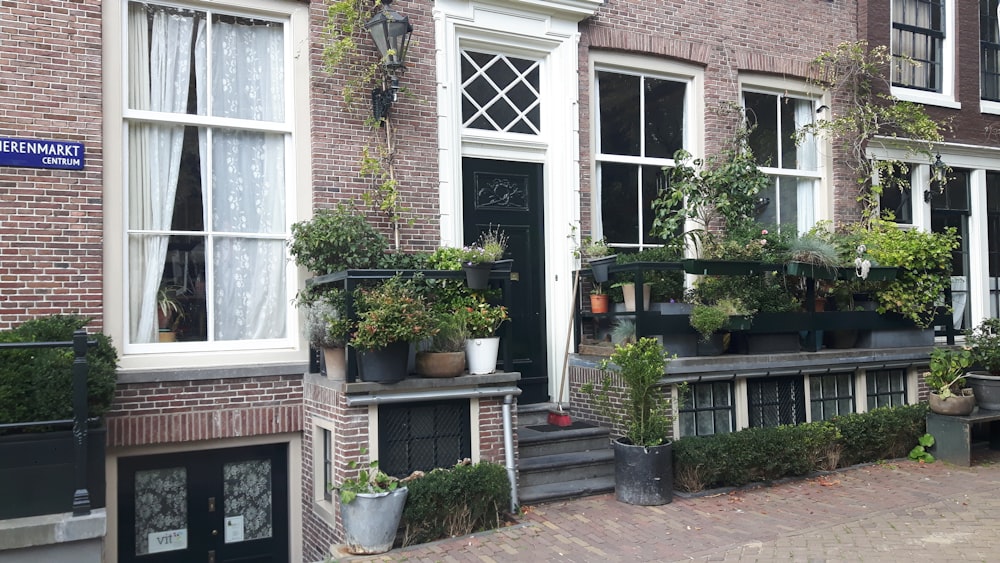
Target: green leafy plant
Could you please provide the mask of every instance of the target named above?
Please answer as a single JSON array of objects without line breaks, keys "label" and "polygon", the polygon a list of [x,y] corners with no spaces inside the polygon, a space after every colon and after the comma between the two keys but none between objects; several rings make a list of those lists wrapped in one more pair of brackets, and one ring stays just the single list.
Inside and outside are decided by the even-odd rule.
[{"label": "green leafy plant", "polygon": [[737,299],[721,299],[713,304],[696,303],[693,307],[689,319],[689,324],[699,332],[703,341],[707,341],[716,333],[726,328],[731,316],[745,316],[752,315],[753,311],[748,311]]},{"label": "green leafy plant", "polygon": [[636,339],[636,328],[634,319],[622,318],[618,318],[615,325],[611,330],[611,340],[614,345],[633,343]]},{"label": "green leafy plant", "polygon": [[971,353],[973,362],[995,376],[1000,376],[1000,319],[994,318],[988,318],[972,329],[966,331],[966,344]]},{"label": "green leafy plant", "polygon": [[[666,363],[672,359],[657,340],[652,338],[641,338],[637,342],[616,346],[613,354],[599,364],[600,369],[617,373],[617,382],[609,375],[603,379],[600,389],[595,389],[592,384],[585,385],[582,391],[593,396],[596,402],[607,416],[620,420],[624,431],[624,440],[633,445],[646,446],[656,446],[669,439],[673,416],[673,402],[669,396],[669,386],[665,391],[661,381],[665,372]],[[613,393],[624,394],[623,412],[616,413],[611,398]],[[617,384],[622,387],[613,389]]]},{"label": "green leafy plant", "polygon": [[908,453],[909,459],[923,463],[933,463],[935,460],[934,456],[927,449],[934,445],[935,441],[932,435],[928,434],[925,434],[918,438],[916,446]]},{"label": "green leafy plant", "polygon": [[185,288],[176,285],[168,284],[164,284],[159,287],[156,298],[158,313],[158,323],[160,329],[175,330],[178,322],[184,317],[184,309],[179,297],[186,292]]},{"label": "green leafy plant", "polygon": [[432,352],[461,352],[465,350],[465,343],[469,334],[463,318],[455,311],[449,311],[435,314],[436,332],[428,341],[424,351]]},{"label": "green leafy plant", "polygon": [[501,324],[509,319],[507,308],[501,305],[494,305],[490,303],[482,296],[476,296],[468,300],[457,313],[463,321],[470,338],[489,338],[494,336]]},{"label": "green leafy plant", "polygon": [[352,460],[348,466],[353,470],[358,469],[356,477],[346,479],[339,485],[332,488],[340,492],[341,503],[350,504],[359,494],[373,494],[391,492],[396,490],[400,483],[399,479],[388,475],[381,471],[377,460],[372,460],[366,465],[359,469],[356,461]]},{"label": "green leafy plant", "polygon": [[310,220],[294,223],[291,228],[292,240],[289,246],[289,251],[296,263],[319,275],[350,269],[368,269],[377,267],[388,246],[386,239],[367,222],[363,213],[353,207],[339,204],[335,209],[319,209]]},{"label": "green leafy plant", "polygon": [[863,241],[868,253],[878,265],[899,267],[896,279],[877,286],[874,293],[877,300],[879,313],[892,312],[897,313],[911,320],[919,327],[929,327],[936,316],[938,302],[945,289],[949,285],[953,251],[959,247],[960,239],[955,229],[950,227],[941,232],[926,232],[914,229],[901,229],[896,224],[873,218],[869,230],[865,231]]},{"label": "green leafy plant", "polygon": [[[0,424],[69,419],[73,418],[72,381],[73,352],[70,347],[59,348],[9,349],[0,350]],[[96,346],[88,349],[87,401],[89,416],[100,416],[110,408],[116,384],[118,355],[110,338],[102,333],[88,330],[88,339],[96,341]],[[92,319],[82,316],[61,314],[32,319],[11,330],[0,331],[0,342],[10,343],[29,342],[70,342],[76,330],[85,329]]]},{"label": "green leafy plant", "polygon": [[942,399],[947,398],[959,393],[967,385],[964,376],[966,369],[972,365],[972,353],[968,350],[959,350],[944,348],[934,348],[930,354],[929,371],[924,374],[924,379],[929,389],[938,393]]},{"label": "green leafy plant", "polygon": [[476,243],[462,249],[463,253],[462,258],[463,263],[475,263],[494,262],[501,259],[506,250],[508,242],[508,238],[503,231],[491,227],[482,233]]},{"label": "green leafy plant", "polygon": [[575,250],[574,255],[584,260],[596,259],[606,257],[612,255],[612,249],[609,247],[604,239],[594,239],[588,235],[582,239],[580,244]]},{"label": "green leafy plant", "polygon": [[[733,229],[754,221],[760,195],[769,187],[770,180],[759,168],[748,142],[749,131],[740,106],[733,104],[720,106],[718,112],[731,116],[736,124],[733,136],[720,152],[705,159],[695,158],[687,151],[679,150],[674,155],[675,167],[663,170],[669,175],[667,187],[653,202],[654,219],[651,232],[675,248],[682,248],[688,240],[697,244],[713,236],[711,228],[724,225],[726,229]],[[688,219],[696,220],[701,226],[693,230],[685,231],[685,224]]]},{"label": "green leafy plant", "polygon": [[333,287],[326,287],[323,292],[314,292],[308,300],[302,304],[306,309],[306,328],[308,337],[311,344],[316,347],[344,347],[354,327],[354,322],[343,313],[345,305],[345,292],[341,289]]},{"label": "green leafy plant", "polygon": [[[651,300],[655,302],[678,302],[684,300],[684,272],[679,269],[645,269],[642,275],[643,282],[650,285]],[[649,248],[638,252],[618,253],[616,257],[616,264],[625,265],[640,262],[663,263],[676,262],[682,259],[677,249],[666,246]],[[633,283],[635,279],[634,272],[628,271],[613,273],[611,278],[617,283]],[[613,296],[616,302],[622,301],[617,296]]]},{"label": "green leafy plant", "polygon": [[357,305],[357,322],[355,331],[350,344],[361,350],[381,349],[392,343],[401,341],[414,342],[433,336],[436,330],[435,319],[421,289],[415,280],[404,280],[399,276],[395,276],[373,287],[362,287],[357,290],[355,298]]},{"label": "green leafy plant", "polygon": [[790,260],[804,263],[832,270],[840,265],[840,261],[837,249],[832,243],[813,234],[806,234],[795,239],[790,243],[788,251]]},{"label": "green leafy plant", "polygon": [[438,468],[407,484],[408,495],[402,518],[405,531],[403,545],[410,545],[463,535],[500,527],[504,520],[504,514],[510,503],[510,483],[505,468],[497,463],[483,462],[474,464],[463,462],[452,468]]}]

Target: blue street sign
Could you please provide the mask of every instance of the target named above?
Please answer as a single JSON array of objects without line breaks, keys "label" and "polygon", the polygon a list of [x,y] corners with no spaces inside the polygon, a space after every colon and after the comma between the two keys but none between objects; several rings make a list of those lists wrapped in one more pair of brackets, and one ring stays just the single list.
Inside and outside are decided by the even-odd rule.
[{"label": "blue street sign", "polygon": [[0,166],[39,168],[73,170],[82,170],[84,166],[84,144],[77,142],[53,141],[45,140],[9,138],[0,137]]}]

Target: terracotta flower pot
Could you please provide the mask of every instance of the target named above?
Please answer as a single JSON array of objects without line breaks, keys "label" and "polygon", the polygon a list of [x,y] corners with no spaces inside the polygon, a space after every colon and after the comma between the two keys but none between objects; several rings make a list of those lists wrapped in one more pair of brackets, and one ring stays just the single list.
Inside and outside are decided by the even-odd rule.
[{"label": "terracotta flower pot", "polygon": [[609,296],[606,294],[590,294],[591,311],[596,314],[607,313],[609,308]]}]

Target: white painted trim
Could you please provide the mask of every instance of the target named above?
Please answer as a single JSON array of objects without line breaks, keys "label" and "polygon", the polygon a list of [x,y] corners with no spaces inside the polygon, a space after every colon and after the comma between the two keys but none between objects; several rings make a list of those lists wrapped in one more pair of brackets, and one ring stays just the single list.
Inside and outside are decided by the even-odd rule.
[{"label": "white painted trim", "polygon": [[985,100],[980,100],[980,112],[984,114],[1000,115],[1000,102]]},{"label": "white painted trim", "polygon": [[[955,99],[956,68],[957,44],[956,23],[957,17],[955,0],[944,0],[945,20],[945,36],[942,47],[942,89],[940,93],[895,86],[891,86],[891,94],[901,100],[930,105],[955,109],[960,109],[962,104]],[[892,24],[893,20],[891,16],[888,22],[890,38],[892,37]],[[890,53],[892,48],[890,44]]]},{"label": "white painted trim", "polygon": [[[436,0],[434,9],[437,75],[441,245],[458,246],[462,241],[462,157],[474,157],[539,163],[543,165],[543,208],[547,317],[546,336],[550,395],[556,397],[563,368],[563,344],[570,319],[567,298],[572,288],[572,246],[567,238],[568,224],[579,224],[579,134],[578,21],[600,7],[596,0],[526,0],[498,1]],[[461,125],[460,51],[468,48],[534,59],[540,61],[541,134],[537,136],[464,129]],[[589,8],[583,12],[576,10],[581,6]]]},{"label": "white painted trim", "polygon": [[470,439],[471,461],[478,464],[481,460],[481,449],[482,445],[480,433],[480,398],[474,397],[469,400],[470,432]]}]

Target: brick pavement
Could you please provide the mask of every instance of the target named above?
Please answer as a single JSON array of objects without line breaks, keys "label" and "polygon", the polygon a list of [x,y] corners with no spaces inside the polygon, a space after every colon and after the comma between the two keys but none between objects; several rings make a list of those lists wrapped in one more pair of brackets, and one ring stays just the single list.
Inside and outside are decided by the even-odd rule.
[{"label": "brick pavement", "polygon": [[714,561],[1000,561],[1000,455],[980,456],[969,469],[938,462],[925,465],[905,460],[853,468],[822,476],[790,480],[768,486],[686,498],[676,497],[671,504],[657,507],[635,507],[616,502],[611,494],[529,507],[518,523],[506,529],[394,550],[375,559],[350,558],[343,561],[467,562],[518,561],[544,562],[665,561],[701,560]]}]

